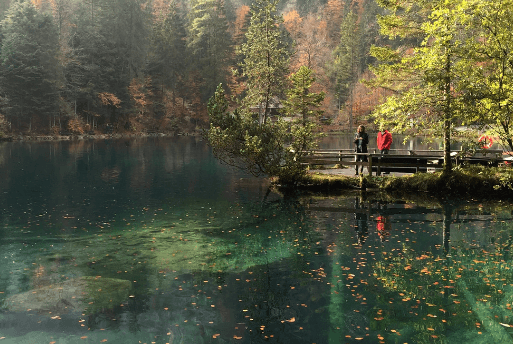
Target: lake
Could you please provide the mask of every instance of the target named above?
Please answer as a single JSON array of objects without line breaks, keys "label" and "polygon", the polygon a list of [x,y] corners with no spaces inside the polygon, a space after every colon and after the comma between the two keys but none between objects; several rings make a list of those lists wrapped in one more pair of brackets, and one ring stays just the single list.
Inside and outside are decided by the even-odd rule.
[{"label": "lake", "polygon": [[45,142],[13,142],[0,144],[0,343],[9,343],[284,343],[504,343],[513,341],[513,268],[510,250],[513,240],[512,203],[469,199],[439,200],[415,194],[406,199],[373,192],[348,191],[342,195],[285,196],[270,190],[267,179],[253,177],[219,163],[201,138],[191,137]]}]

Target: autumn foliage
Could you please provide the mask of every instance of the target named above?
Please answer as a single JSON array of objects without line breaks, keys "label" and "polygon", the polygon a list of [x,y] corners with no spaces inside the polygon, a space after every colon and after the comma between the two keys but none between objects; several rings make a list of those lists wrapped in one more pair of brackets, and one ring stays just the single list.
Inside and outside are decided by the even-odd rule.
[{"label": "autumn foliage", "polygon": [[[30,0],[39,13],[52,17],[59,37],[55,56],[59,64],[55,66],[53,85],[59,85],[60,109],[56,118],[46,121],[59,126],[59,130],[48,128],[34,128],[41,131],[59,132],[62,128],[80,132],[77,128],[83,125],[82,131],[88,131],[88,127],[101,131],[109,124],[116,130],[173,130],[196,131],[209,125],[206,107],[210,88],[220,83],[227,85],[231,96],[242,98],[248,91],[244,78],[231,72],[240,70],[241,57],[236,49],[244,44],[252,13],[249,5],[239,4],[227,11],[225,1],[197,0],[189,8],[180,0],[156,0],[149,2],[143,0],[109,1],[109,6],[105,6],[106,0],[80,1],[62,0]],[[289,76],[305,66],[312,70],[316,80],[311,92],[323,92],[325,97],[321,107],[327,117],[342,123],[348,106],[334,93],[335,83],[330,68],[334,60],[333,52],[341,40],[340,25],[348,11],[356,12],[361,22],[368,19],[366,9],[370,0],[330,0],[322,5],[312,5],[307,9],[290,4],[279,14],[283,20],[281,27],[290,36],[286,40],[293,51],[288,68]],[[362,85],[354,83],[355,102],[351,105],[356,118],[365,117],[377,101]],[[208,55],[200,49],[212,49],[219,45],[214,41],[222,38],[227,51],[213,50]],[[213,35],[204,24],[208,22],[222,30]],[[6,121],[16,126],[13,115],[5,112]],[[0,7],[0,15],[8,15],[8,4]],[[204,39],[199,46],[194,43],[197,37]],[[24,114],[23,120],[35,114]],[[218,52],[224,56],[210,56]],[[45,119],[31,122],[45,123]],[[21,125],[18,129],[22,130],[28,125]]]}]

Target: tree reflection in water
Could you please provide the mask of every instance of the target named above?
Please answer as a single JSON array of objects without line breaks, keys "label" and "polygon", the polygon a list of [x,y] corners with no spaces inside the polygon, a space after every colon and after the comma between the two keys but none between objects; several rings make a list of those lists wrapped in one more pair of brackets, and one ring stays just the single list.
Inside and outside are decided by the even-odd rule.
[{"label": "tree reflection in water", "polygon": [[117,141],[46,144],[9,144],[0,146],[4,177],[0,189],[1,213],[0,300],[46,285],[85,276],[129,280],[133,287],[128,301],[102,307],[87,317],[73,313],[49,316],[4,310],[0,314],[0,336],[7,342],[35,342],[84,341],[122,344],[134,342],[181,343],[292,343],[296,344],[367,343],[487,343],[506,342],[511,335],[513,295],[510,252],[513,230],[510,202],[487,203],[474,201],[443,202],[439,200],[358,192],[337,196],[286,196],[268,190],[269,181],[246,176],[217,164],[205,144],[194,138],[134,142],[129,145]]}]

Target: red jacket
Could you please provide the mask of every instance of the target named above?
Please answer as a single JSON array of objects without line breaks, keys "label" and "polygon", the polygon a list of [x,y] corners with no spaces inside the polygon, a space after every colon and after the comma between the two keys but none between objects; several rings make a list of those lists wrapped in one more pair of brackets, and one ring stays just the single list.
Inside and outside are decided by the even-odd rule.
[{"label": "red jacket", "polygon": [[385,130],[383,134],[381,131],[377,133],[377,146],[379,150],[389,150],[392,143],[392,137],[391,133],[386,130]]}]

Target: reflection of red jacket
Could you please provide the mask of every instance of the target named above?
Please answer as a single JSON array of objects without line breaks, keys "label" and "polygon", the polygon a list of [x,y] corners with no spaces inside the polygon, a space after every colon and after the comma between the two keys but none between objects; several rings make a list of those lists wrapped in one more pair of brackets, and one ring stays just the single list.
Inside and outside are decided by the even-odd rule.
[{"label": "reflection of red jacket", "polygon": [[390,235],[391,228],[391,224],[389,220],[388,216],[381,216],[381,215],[376,218],[377,225],[376,226],[379,237],[382,238],[386,236]]},{"label": "reflection of red jacket", "polygon": [[391,133],[386,130],[385,130],[383,134],[381,131],[377,133],[377,146],[379,150],[389,150],[392,143],[392,137]]}]

